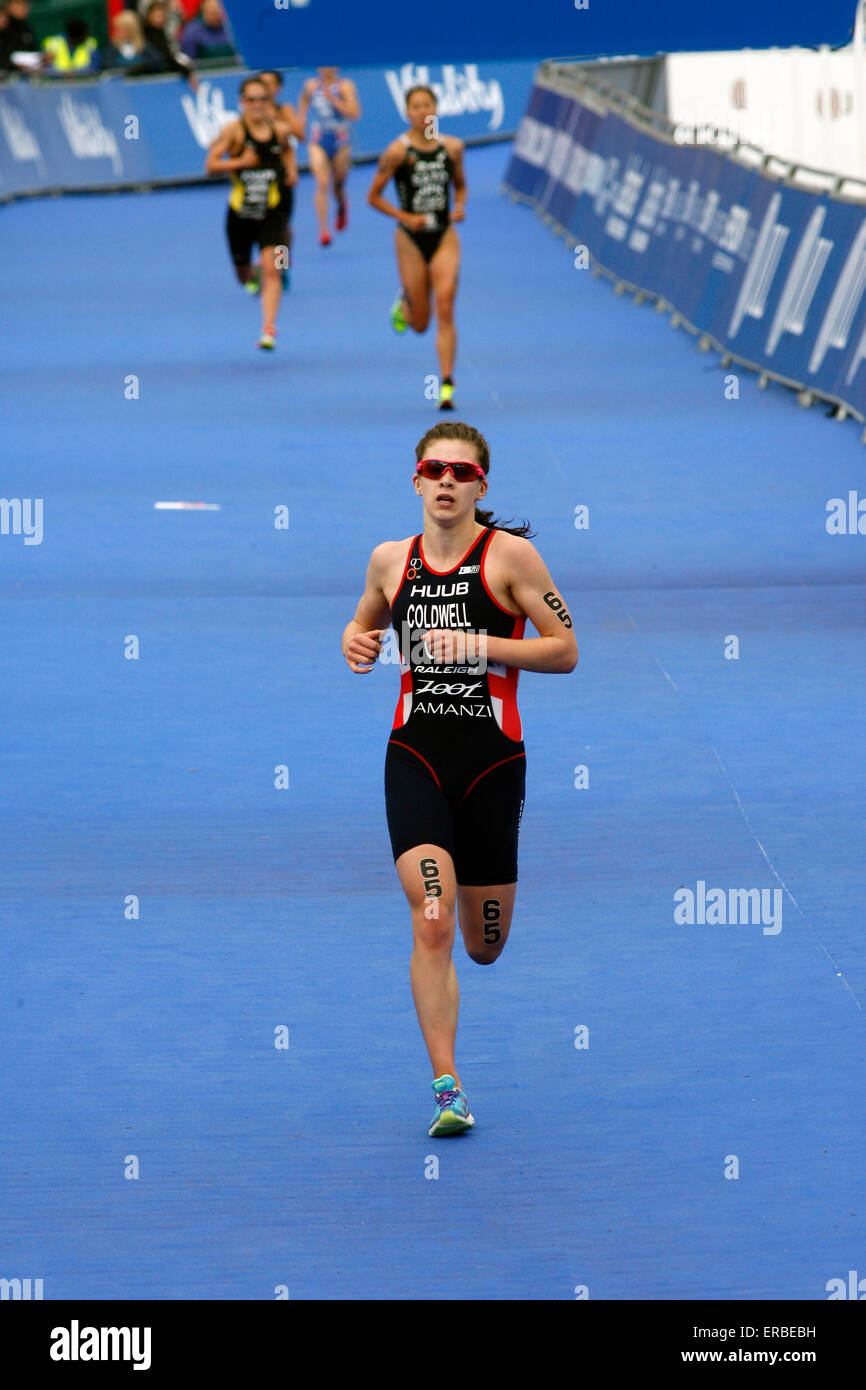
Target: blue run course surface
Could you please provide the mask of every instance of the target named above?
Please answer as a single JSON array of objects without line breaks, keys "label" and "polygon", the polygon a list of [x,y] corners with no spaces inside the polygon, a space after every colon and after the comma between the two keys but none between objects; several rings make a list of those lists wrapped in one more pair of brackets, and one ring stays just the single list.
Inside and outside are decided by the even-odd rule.
[{"label": "blue run course surface", "polygon": [[[574,1299],[819,1299],[864,1258],[863,1076],[866,951],[862,918],[866,537],[828,535],[825,504],[864,483],[859,431],[741,373],[738,400],[725,399],[724,370],[649,306],[637,307],[582,270],[531,214],[499,195],[507,149],[468,152],[469,199],[458,310],[457,417],[480,427],[492,444],[490,503],[500,517],[525,516],[574,617],[581,659],[573,676],[520,677],[529,772],[514,927],[500,961],[482,968],[454,948],[462,996],[457,1062],[478,1123],[462,1140],[429,1140],[430,1072],[409,989],[410,919],[390,858],[381,775],[399,682],[393,665],[357,679],[339,653],[373,544],[421,529],[410,481],[416,440],[438,416],[424,389],[437,368],[433,336],[396,338],[387,317],[397,287],[392,224],[365,207],[370,167],[351,175],[351,228],[326,251],[317,246],[308,179],[299,188],[293,280],[274,355],[256,352],[260,305],[235,284],[223,238],[225,188],[21,202],[0,213],[6,499],[44,499],[42,543],[0,534],[3,645],[2,994],[5,1065],[2,1276],[43,1278],[45,1299],[272,1299],[280,1285],[295,1299]],[[779,890],[782,928],[676,922],[674,894],[716,888]],[[159,500],[216,502],[220,511],[155,511]]]}]

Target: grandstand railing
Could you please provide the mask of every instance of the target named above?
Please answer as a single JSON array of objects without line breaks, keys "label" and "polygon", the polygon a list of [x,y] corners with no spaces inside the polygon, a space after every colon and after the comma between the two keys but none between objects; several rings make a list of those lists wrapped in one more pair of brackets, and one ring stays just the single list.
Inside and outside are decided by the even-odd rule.
[{"label": "grandstand railing", "polygon": [[[702,144],[722,155],[730,157],[771,179],[813,192],[825,192],[831,197],[850,202],[866,203],[866,181],[779,157],[715,124],[687,127],[670,119],[665,112],[649,106],[628,90],[602,75],[620,68],[629,74],[636,73],[652,91],[657,91],[663,59],[644,60],[634,59],[609,63],[577,64],[549,61],[540,65],[536,81],[562,94],[577,97],[589,93],[600,97],[632,123],[673,144]],[[692,132],[692,140],[676,139],[685,129]]]},{"label": "grandstand railing", "polygon": [[[670,119],[664,111],[650,107],[635,95],[635,89],[657,101],[660,91],[660,60],[632,60],[579,62],[549,60],[538,66],[535,85],[576,100],[602,114],[609,111],[658,141],[675,146],[698,145],[755,173],[773,183],[849,204],[866,206],[866,181],[781,158],[723,128],[688,127]],[[633,293],[637,303],[652,302],[658,312],[670,312],[672,327],[682,327],[699,339],[700,351],[717,350],[724,368],[733,362],[757,373],[761,389],[773,380],[797,392],[802,407],[823,401],[832,407],[835,420],[850,416],[866,424],[864,403],[833,392],[815,383],[785,375],[766,362],[749,358],[699,325],[692,323],[675,305],[658,292],[629,280],[624,274],[611,269],[588,247],[593,274],[613,282],[617,293]],[[549,211],[505,182],[502,189],[512,200],[527,202],[556,235],[561,236],[571,248],[579,244],[574,230],[561,225]],[[861,438],[866,444],[866,428]]]}]

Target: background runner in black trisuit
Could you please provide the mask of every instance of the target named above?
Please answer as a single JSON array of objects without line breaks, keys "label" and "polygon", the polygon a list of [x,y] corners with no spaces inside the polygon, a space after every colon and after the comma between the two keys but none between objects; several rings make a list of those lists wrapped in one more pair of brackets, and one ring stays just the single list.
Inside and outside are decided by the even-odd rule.
[{"label": "background runner in black trisuit", "polygon": [[270,97],[266,87],[259,78],[247,78],[241,86],[242,118],[228,124],[209,150],[205,166],[207,172],[213,174],[230,172],[232,176],[226,225],[230,252],[239,282],[257,288],[258,269],[253,266],[253,246],[261,247],[262,332],[257,345],[271,350],[275,345],[276,319],[282,290],[281,271],[287,261],[288,248],[286,243],[284,157],[290,133],[284,122],[269,118]]},{"label": "background runner in black trisuit", "polygon": [[293,230],[291,224],[294,202],[294,191],[299,179],[296,150],[298,140],[304,138],[304,125],[292,103],[281,98],[282,76],[277,70],[265,70],[259,74],[271,97],[269,112],[270,118],[284,123],[289,131],[288,145],[282,156],[284,176],[282,209],[285,220],[284,240],[289,249],[289,264],[283,272],[281,277],[284,290],[289,287]]},{"label": "background runner in black trisuit", "polygon": [[[431,316],[431,291],[435,304],[440,381],[438,397],[439,409],[453,409],[456,332],[454,309],[460,261],[460,242],[453,224],[464,219],[467,191],[463,165],[463,142],[454,136],[439,136],[435,95],[429,87],[418,86],[409,90],[405,100],[410,129],[392,142],[382,155],[367,199],[372,207],[396,219],[395,245],[402,289],[390,312],[395,331],[404,332],[408,325],[419,334],[425,332]],[[401,205],[396,206],[382,197],[382,191],[393,176]],[[449,207],[451,185],[454,189],[454,207]]]}]

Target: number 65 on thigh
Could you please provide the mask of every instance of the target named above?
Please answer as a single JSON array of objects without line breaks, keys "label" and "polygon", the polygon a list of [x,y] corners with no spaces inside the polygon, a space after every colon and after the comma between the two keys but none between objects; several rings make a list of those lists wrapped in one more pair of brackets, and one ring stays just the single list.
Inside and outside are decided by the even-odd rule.
[{"label": "number 65 on thigh", "polygon": [[516,892],[516,882],[507,885],[484,886],[458,886],[458,919],[466,950],[471,959],[481,964],[492,964],[502,952],[509,934]]}]

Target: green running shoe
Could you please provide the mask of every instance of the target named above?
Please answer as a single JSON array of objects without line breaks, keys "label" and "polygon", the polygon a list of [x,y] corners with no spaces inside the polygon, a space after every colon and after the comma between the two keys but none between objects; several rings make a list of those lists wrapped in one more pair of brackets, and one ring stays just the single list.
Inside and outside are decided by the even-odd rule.
[{"label": "green running shoe", "polygon": [[440,389],[438,404],[440,410],[452,410],[455,408],[453,403],[454,385],[450,383],[443,383]]},{"label": "green running shoe", "polygon": [[261,276],[259,268],[257,266],[253,276],[244,283],[244,287],[248,293],[255,295],[260,292],[261,284]]},{"label": "green running shoe", "polygon": [[442,1137],[461,1133],[472,1127],[475,1121],[469,1110],[468,1101],[453,1076],[446,1074],[432,1082],[436,1104],[436,1108],[428,1133],[430,1137]]},{"label": "green running shoe", "polygon": [[395,301],[391,308],[390,314],[392,326],[396,332],[401,333],[405,332],[407,327],[407,321],[405,316],[404,299],[402,292]]}]

